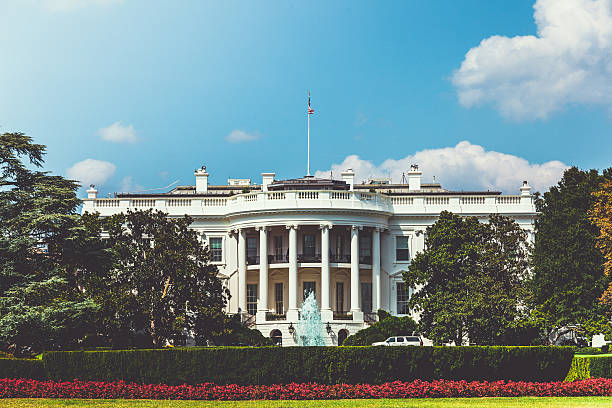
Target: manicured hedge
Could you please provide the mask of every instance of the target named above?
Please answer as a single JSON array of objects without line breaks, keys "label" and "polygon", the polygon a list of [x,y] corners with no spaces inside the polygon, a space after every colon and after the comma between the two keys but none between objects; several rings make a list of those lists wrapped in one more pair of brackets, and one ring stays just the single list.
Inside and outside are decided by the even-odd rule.
[{"label": "manicured hedge", "polygon": [[575,352],[575,355],[591,355],[602,354],[606,354],[610,353],[609,348],[606,346],[605,348],[599,347],[581,347],[583,348],[576,347],[574,348]]},{"label": "manicured hedge", "polygon": [[348,383],[363,383],[378,384],[395,381],[430,380],[444,379],[453,380],[486,380],[551,381],[564,379],[572,360],[573,349],[566,347],[288,347],[264,347],[260,348],[213,348],[157,350],[53,352],[45,353],[43,359],[49,378],[57,381],[77,379],[81,380],[114,381],[120,380],[152,384],[161,383],[170,385],[183,384],[197,384],[211,382],[218,384],[274,384],[312,382],[323,384]]},{"label": "manicured hedge", "polygon": [[566,377],[566,381],[572,381],[593,378],[612,378],[612,354],[606,355],[593,355],[589,356],[585,355],[577,355],[573,358],[570,369]]},{"label": "manicured hedge", "polygon": [[0,378],[25,378],[42,380],[46,378],[46,374],[42,360],[34,359],[0,358]]}]

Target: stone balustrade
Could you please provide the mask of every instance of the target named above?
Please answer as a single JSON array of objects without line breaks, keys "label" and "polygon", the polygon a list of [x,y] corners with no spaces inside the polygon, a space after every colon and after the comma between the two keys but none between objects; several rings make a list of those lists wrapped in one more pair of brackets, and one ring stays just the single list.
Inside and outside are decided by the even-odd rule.
[{"label": "stone balustrade", "polygon": [[367,211],[391,216],[397,214],[437,214],[443,210],[464,214],[535,212],[533,196],[459,195],[461,194],[388,195],[371,192],[347,191],[287,191],[283,192],[255,192],[240,194],[229,197],[202,197],[192,196],[181,197],[103,198],[84,198],[83,211],[99,212],[103,217],[127,210],[157,209],[173,215],[189,214],[194,216],[203,215],[222,216],[261,211],[279,211],[296,209],[345,210]]}]

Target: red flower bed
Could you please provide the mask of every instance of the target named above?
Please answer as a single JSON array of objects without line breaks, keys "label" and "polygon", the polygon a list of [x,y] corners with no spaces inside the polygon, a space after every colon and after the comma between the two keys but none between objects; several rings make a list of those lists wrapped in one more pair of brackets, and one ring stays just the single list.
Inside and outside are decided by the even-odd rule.
[{"label": "red flower bed", "polygon": [[130,383],[120,381],[111,383],[88,381],[57,382],[22,379],[0,379],[0,398],[35,398],[142,399],[217,400],[286,400],[372,398],[431,398],[454,397],[502,397],[535,396],[547,397],[556,396],[612,396],[612,379],[591,379],[573,382],[555,382],[545,383],[523,382],[474,382],[441,380],[428,382],[418,380],[410,382],[395,382],[376,385],[361,384],[351,385],[346,384],[324,385],[314,383],[267,385],[221,385],[211,384],[170,386],[162,384],[153,385]]}]

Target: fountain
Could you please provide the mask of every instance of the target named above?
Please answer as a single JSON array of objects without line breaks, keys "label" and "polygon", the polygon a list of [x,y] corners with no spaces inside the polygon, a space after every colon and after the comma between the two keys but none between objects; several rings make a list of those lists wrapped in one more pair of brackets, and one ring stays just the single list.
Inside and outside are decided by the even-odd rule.
[{"label": "fountain", "polygon": [[307,296],[302,305],[300,312],[297,332],[298,346],[325,346],[325,343],[323,331],[323,326],[321,322],[321,318],[314,292],[312,290]]}]

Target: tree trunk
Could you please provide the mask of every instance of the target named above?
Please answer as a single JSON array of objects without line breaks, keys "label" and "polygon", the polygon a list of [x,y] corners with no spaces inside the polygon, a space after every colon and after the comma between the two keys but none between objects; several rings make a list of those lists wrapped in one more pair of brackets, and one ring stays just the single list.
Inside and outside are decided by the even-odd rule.
[{"label": "tree trunk", "polygon": [[463,335],[462,334],[462,329],[460,328],[458,329],[457,330],[457,336],[455,340],[455,345],[458,346],[462,346]]}]

